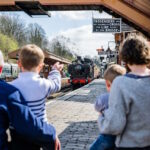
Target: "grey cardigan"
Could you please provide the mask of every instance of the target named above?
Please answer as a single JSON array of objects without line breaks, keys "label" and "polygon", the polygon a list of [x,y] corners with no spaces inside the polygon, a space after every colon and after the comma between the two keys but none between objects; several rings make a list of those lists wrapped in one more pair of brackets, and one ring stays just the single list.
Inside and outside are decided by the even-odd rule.
[{"label": "grey cardigan", "polygon": [[119,147],[143,147],[150,146],[150,76],[148,76],[136,78],[125,76],[121,76],[116,78],[113,82],[110,94],[109,101],[109,108],[104,112],[104,116],[100,116],[98,120],[98,121],[100,132],[104,134],[108,134],[117,135],[116,142],[116,146]]}]

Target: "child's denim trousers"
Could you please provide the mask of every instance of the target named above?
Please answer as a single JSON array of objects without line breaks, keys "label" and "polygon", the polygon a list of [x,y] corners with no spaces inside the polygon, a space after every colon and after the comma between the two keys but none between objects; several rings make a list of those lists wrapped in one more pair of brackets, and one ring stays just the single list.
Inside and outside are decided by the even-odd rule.
[{"label": "child's denim trousers", "polygon": [[90,150],[113,150],[115,147],[115,140],[116,136],[110,135],[108,135],[100,134],[98,138],[93,142],[90,148]]}]

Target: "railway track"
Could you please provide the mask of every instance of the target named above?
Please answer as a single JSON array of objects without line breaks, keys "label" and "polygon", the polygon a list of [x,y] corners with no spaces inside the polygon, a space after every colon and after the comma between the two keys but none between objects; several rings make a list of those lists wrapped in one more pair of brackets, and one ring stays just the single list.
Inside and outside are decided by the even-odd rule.
[{"label": "railway track", "polygon": [[67,86],[63,88],[58,92],[51,95],[47,98],[48,100],[52,99],[63,96],[64,95],[72,91],[72,88],[70,84],[69,86]]}]

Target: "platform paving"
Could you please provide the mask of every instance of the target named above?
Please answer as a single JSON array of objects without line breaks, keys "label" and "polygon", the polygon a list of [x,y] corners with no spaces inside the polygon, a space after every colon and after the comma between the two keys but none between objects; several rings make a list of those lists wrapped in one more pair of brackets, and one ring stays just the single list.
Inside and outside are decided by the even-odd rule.
[{"label": "platform paving", "polygon": [[89,84],[83,87],[54,100],[48,103],[46,107],[48,120],[52,124],[56,127],[57,133],[61,142],[62,150],[88,150],[90,145],[98,135],[99,133],[96,119],[97,121],[98,114],[94,109],[93,105],[95,101],[96,96],[106,91],[105,86],[104,80],[100,79],[95,80]]}]

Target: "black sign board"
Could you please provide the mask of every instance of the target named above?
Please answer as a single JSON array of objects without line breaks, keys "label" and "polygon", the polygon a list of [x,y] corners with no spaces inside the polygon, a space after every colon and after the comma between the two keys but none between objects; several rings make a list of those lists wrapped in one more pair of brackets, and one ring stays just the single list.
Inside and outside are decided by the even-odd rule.
[{"label": "black sign board", "polygon": [[122,32],[130,32],[135,30],[135,29],[128,25],[123,22],[122,21],[121,26]]},{"label": "black sign board", "polygon": [[121,31],[121,19],[119,18],[108,19],[108,18],[103,19],[97,18],[99,19],[93,18],[93,32],[101,32],[105,33],[103,32],[112,33],[120,33]]}]

